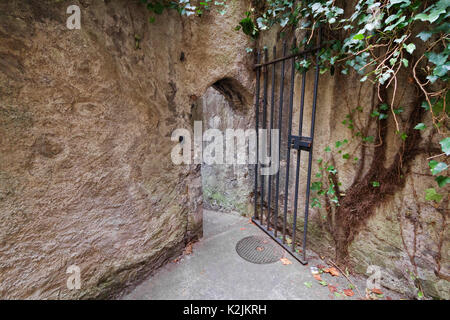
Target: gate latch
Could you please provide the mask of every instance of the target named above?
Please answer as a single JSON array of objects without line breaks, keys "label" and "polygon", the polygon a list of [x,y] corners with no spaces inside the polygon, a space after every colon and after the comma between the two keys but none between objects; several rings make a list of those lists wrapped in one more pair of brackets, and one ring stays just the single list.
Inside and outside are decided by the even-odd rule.
[{"label": "gate latch", "polygon": [[299,150],[310,151],[312,146],[312,139],[308,137],[303,137],[290,135],[290,148],[293,149]]}]

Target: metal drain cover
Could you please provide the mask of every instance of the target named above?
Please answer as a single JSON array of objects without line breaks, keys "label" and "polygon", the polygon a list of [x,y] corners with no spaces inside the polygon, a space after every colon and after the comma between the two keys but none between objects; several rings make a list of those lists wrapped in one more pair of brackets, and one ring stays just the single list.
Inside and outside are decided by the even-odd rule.
[{"label": "metal drain cover", "polygon": [[273,263],[279,260],[283,257],[284,252],[282,248],[271,239],[265,236],[251,236],[241,239],[236,245],[236,251],[240,257],[252,263],[259,264],[266,264]]}]

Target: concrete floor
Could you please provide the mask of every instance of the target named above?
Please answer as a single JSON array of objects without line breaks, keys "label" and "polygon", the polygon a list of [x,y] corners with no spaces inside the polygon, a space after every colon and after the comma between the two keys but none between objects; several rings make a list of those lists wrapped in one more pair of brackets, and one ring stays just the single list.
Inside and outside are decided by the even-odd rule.
[{"label": "concrete floor", "polygon": [[[350,298],[342,294],[338,296],[330,292],[328,286],[323,286],[313,278],[310,267],[318,264],[327,265],[311,253],[312,257],[306,267],[302,265],[285,252],[285,256],[293,263],[289,265],[283,265],[281,261],[269,264],[255,264],[248,262],[240,257],[235,250],[236,243],[243,238],[250,235],[264,235],[254,224],[249,223],[249,219],[229,214],[204,210],[204,238],[193,245],[193,252],[189,255],[185,255],[177,262],[170,263],[161,268],[158,272],[144,281],[122,299],[148,299],[152,300],[171,299],[225,299],[263,299],[321,299],[357,299],[361,298],[354,289],[355,295]],[[322,279],[338,288],[340,292],[349,287],[349,282],[344,276],[334,277],[328,274],[322,274]],[[358,287],[360,292],[364,294],[366,281],[364,277],[351,277],[353,283]],[[384,289],[385,295],[397,300],[399,296]]]}]

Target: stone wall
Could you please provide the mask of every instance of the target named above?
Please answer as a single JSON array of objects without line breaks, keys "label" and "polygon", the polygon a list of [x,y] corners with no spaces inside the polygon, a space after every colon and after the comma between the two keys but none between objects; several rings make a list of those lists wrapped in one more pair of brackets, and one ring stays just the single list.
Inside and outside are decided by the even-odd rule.
[{"label": "stone wall", "polygon": [[[252,120],[252,58],[244,48],[255,45],[246,36],[233,30],[250,4],[246,1],[230,1],[228,13],[224,16],[211,12],[200,18],[180,18],[175,11],[158,16],[154,24],[147,23],[148,13],[140,4],[130,1],[72,1],[82,8],[82,30],[67,30],[66,23],[68,3],[63,1],[27,1],[11,0],[0,4],[0,298],[44,298],[53,299],[110,297],[147,275],[180,252],[188,241],[201,236],[202,216],[201,166],[174,166],[170,160],[172,130],[176,128],[191,128],[202,97],[212,85],[228,99],[228,107],[217,114],[227,116],[240,109]],[[426,158],[436,153],[437,137],[430,135],[421,140],[413,157],[398,177],[400,183],[388,191],[383,184],[379,191],[386,195],[373,206],[373,212],[351,231],[356,234],[347,248],[347,261],[351,270],[364,274],[370,264],[382,267],[384,286],[415,296],[419,284],[429,296],[449,299],[449,267],[448,199],[436,207],[424,200],[424,190],[436,184],[429,175]],[[366,116],[374,106],[374,88],[353,75],[344,77],[337,72],[334,76],[322,75],[320,79],[314,160],[321,158],[334,164],[339,174],[342,201],[355,187],[355,182],[369,171],[372,160],[381,149],[363,146],[341,122],[359,105],[364,111],[356,120],[372,134],[376,136],[376,123]],[[342,223],[335,211],[327,211],[325,207],[310,211],[308,248],[333,259],[341,240]],[[379,171],[388,171],[403,146],[390,117],[384,142],[385,157]],[[405,111],[399,116],[405,121],[416,110],[414,89],[403,74],[403,86],[397,102]],[[82,290],[67,291],[67,267],[74,264],[81,268]],[[328,153],[323,149],[345,139],[350,140],[344,150],[360,160],[353,163],[335,151]],[[224,171],[224,185],[216,184],[217,190],[241,187],[253,181],[251,176],[234,182],[228,179],[232,172]],[[257,46],[282,44],[278,30],[261,33]],[[312,74],[307,81],[305,120],[311,113]],[[294,119],[298,119],[300,78],[297,74]],[[242,201],[231,206],[238,210],[245,201],[234,194],[224,193],[225,200]],[[305,183],[300,183],[299,214],[302,218]],[[363,205],[368,193],[360,192],[354,200]],[[228,124],[246,126],[247,122],[231,117]],[[305,181],[306,162],[302,162],[301,181]],[[292,189],[288,196],[292,212]],[[214,170],[202,179],[212,179]],[[423,120],[428,126],[430,120],[426,114]],[[410,272],[419,277],[414,281]],[[303,228],[301,218],[297,228]],[[313,173],[319,168],[315,162]]]},{"label": "stone wall", "polygon": [[[213,84],[225,78],[224,88],[248,97],[252,79],[251,60],[244,50],[250,43],[244,35],[233,30],[248,5],[245,1],[232,1],[226,16],[211,12],[200,18],[182,18],[175,12],[165,13],[152,24],[148,23],[149,12],[137,1],[71,1],[81,7],[81,30],[68,30],[66,24],[68,3],[63,1],[16,1],[0,2],[0,298],[39,298],[54,299],[111,297],[181,252],[186,243],[202,235],[202,222],[200,169],[193,165],[174,166],[169,158],[173,143],[170,138],[175,127],[191,129],[192,105]],[[66,270],[72,264],[81,268],[81,290],[68,291]]]}]

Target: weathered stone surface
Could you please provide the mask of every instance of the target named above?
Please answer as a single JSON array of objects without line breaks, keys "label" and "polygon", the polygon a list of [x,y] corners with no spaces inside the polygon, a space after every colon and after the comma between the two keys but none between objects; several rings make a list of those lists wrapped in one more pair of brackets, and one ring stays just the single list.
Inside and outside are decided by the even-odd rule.
[{"label": "weathered stone surface", "polygon": [[[185,243],[202,235],[202,178],[205,185],[215,185],[213,192],[203,191],[221,207],[241,211],[253,188],[252,171],[232,182],[233,171],[212,169],[202,177],[199,165],[174,166],[170,160],[171,134],[175,128],[192,128],[199,99],[213,85],[232,102],[230,106],[215,102],[207,117],[222,115],[228,125],[245,127],[252,116],[252,59],[244,49],[253,45],[247,37],[233,29],[248,8],[248,1],[231,1],[227,15],[209,13],[200,18],[181,18],[174,12],[162,14],[153,25],[147,23],[147,12],[140,5],[127,1],[72,1],[82,5],[82,30],[66,29],[66,4],[60,1],[2,1],[0,10],[0,298],[46,298],[53,299],[110,297],[148,274],[181,251]],[[404,184],[377,205],[348,248],[349,265],[357,272],[365,273],[369,264],[383,267],[383,285],[413,296],[419,285],[428,296],[448,299],[450,266],[448,224],[448,187],[441,192],[447,194],[447,199],[438,208],[424,200],[424,190],[436,184],[428,172],[426,157],[436,154],[437,136],[426,136],[418,146],[421,150],[402,177]],[[336,72],[334,76],[321,75],[315,134],[314,160],[322,158],[336,167],[344,196],[356,179],[366,173],[375,154],[373,147],[364,147],[341,122],[358,106],[363,107],[365,115],[355,114],[359,125],[367,128],[367,134],[377,135],[374,123],[368,124],[367,112],[373,105],[374,88],[353,75],[345,77]],[[310,213],[308,246],[323,255],[333,258],[336,248],[336,217],[323,209],[311,209]],[[402,146],[391,116],[386,140],[386,158],[379,171],[386,170],[395,160],[395,155]],[[404,121],[414,109],[415,90],[406,85],[397,101],[405,110],[400,116]],[[82,290],[67,291],[67,267],[74,264],[81,267]],[[273,29],[261,37],[257,46],[280,44],[279,30]],[[349,161],[336,151],[329,153],[323,149],[345,139],[350,140],[342,152],[352,154]],[[300,78],[297,74],[293,127],[298,128]],[[305,119],[311,115],[312,74],[308,74]],[[301,235],[305,184],[300,182],[298,227]],[[289,196],[288,209],[293,210],[293,187],[287,195],[281,192],[280,203]],[[286,157],[282,151],[280,184],[284,186]],[[306,156],[302,156],[300,181],[306,181]],[[238,122],[241,110],[248,113]],[[419,277],[417,281],[411,278],[410,271]],[[410,80],[403,76],[401,83],[406,84]],[[141,39],[136,50],[136,34]],[[314,161],[313,175],[319,166]],[[430,127],[430,118],[422,120]],[[304,133],[310,129],[305,123]]]},{"label": "weathered stone surface", "polygon": [[[175,128],[191,128],[191,104],[214,83],[224,78],[233,79],[242,91],[251,88],[250,60],[245,51],[249,39],[232,29],[248,5],[242,1],[232,3],[228,14],[207,13],[200,19],[180,18],[176,12],[165,13],[150,25],[147,10],[136,1],[72,1],[80,5],[82,17],[81,30],[67,30],[66,25],[66,3],[53,1],[3,1],[0,5],[0,247],[0,298],[44,298],[55,299],[108,297],[151,272],[170,258],[180,253],[186,242],[201,235],[202,220],[200,170],[195,166],[174,166],[170,160],[171,134]],[[66,286],[66,268],[74,263],[81,268],[81,290],[69,291]],[[136,49],[135,34],[140,37],[139,49]]]}]

